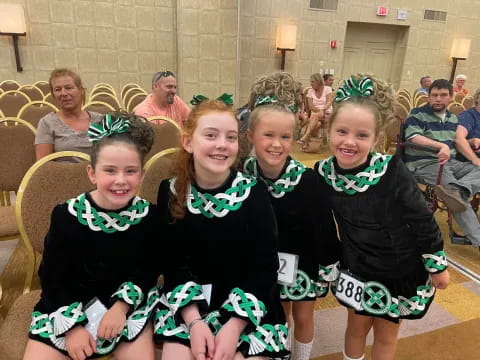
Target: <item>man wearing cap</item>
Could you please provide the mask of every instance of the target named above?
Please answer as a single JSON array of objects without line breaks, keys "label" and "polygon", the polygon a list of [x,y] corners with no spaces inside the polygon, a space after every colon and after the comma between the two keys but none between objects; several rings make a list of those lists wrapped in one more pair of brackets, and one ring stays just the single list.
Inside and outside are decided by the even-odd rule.
[{"label": "man wearing cap", "polygon": [[[170,71],[163,71],[155,73],[152,79],[152,93],[147,96],[135,109],[135,114],[147,118],[155,116],[165,116],[170,118],[177,122],[181,126],[190,113],[190,109],[181,98],[176,95],[177,85],[174,73]],[[164,121],[158,120],[152,120],[153,123],[161,123]]]}]

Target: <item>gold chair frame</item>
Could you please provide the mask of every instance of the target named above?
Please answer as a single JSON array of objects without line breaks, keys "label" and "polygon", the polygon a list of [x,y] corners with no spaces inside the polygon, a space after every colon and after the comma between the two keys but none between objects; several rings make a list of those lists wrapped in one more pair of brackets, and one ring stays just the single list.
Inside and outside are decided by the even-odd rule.
[{"label": "gold chair frame", "polygon": [[181,127],[177,122],[170,118],[166,116],[159,115],[157,116],[153,116],[146,119],[149,121],[149,122],[153,120],[160,120],[165,121],[172,124],[173,125],[179,130],[180,134],[184,133]]}]

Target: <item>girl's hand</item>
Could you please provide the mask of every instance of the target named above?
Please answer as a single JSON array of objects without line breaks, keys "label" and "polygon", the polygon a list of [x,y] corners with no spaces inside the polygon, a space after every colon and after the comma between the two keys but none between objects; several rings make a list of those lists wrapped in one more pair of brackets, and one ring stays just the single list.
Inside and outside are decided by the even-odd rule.
[{"label": "girl's hand", "polygon": [[73,360],[83,360],[92,355],[96,350],[96,343],[94,339],[90,333],[82,326],[77,326],[67,332],[66,337],[66,348],[69,355]]},{"label": "girl's hand", "polygon": [[237,352],[237,345],[241,334],[245,328],[247,324],[244,320],[236,318],[232,318],[228,320],[218,333],[215,338],[215,355],[213,360],[232,360]]},{"label": "girl's hand", "polygon": [[446,289],[448,285],[449,281],[449,275],[448,270],[446,270],[440,273],[436,273],[431,275],[432,276],[433,286],[438,289]]},{"label": "girl's hand", "polygon": [[214,357],[215,348],[214,337],[207,324],[202,321],[198,321],[191,327],[190,332],[190,337],[191,351],[193,355],[196,360],[200,360],[213,359]]},{"label": "girl's hand", "polygon": [[129,305],[121,301],[117,301],[104,315],[102,318],[97,331],[97,337],[104,339],[110,339],[114,338],[120,334],[124,327],[126,322],[126,315],[129,309]]}]

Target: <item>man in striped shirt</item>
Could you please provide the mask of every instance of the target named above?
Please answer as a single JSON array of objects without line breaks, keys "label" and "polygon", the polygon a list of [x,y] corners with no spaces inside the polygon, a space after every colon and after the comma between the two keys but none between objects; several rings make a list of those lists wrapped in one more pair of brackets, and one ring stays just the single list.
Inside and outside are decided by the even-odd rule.
[{"label": "man in striped shirt", "polygon": [[462,162],[455,159],[455,152],[454,142],[458,121],[456,115],[448,111],[447,107],[453,96],[453,87],[446,79],[434,80],[429,90],[429,102],[424,106],[412,109],[406,121],[405,128],[405,140],[420,145],[430,146],[438,150],[437,154],[415,149],[407,148],[406,153],[407,166],[419,181],[426,184],[436,184],[440,164],[444,164],[441,184],[434,186],[438,197],[443,200],[452,212],[456,221],[463,231],[467,240],[474,246],[480,246],[480,226],[477,216],[468,202],[469,197],[480,191],[480,168],[468,162]]}]

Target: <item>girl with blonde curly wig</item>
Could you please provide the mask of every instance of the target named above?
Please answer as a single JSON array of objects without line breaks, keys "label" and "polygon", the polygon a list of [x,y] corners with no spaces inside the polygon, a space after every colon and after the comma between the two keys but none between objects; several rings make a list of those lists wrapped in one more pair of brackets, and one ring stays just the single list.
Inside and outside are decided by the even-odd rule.
[{"label": "girl with blonde curly wig", "polygon": [[287,330],[283,313],[276,289],[278,262],[278,238],[275,219],[266,187],[261,181],[233,169],[238,155],[238,123],[230,107],[216,100],[205,100],[194,108],[184,124],[180,153],[173,167],[174,177],[160,184],[157,203],[160,211],[160,218],[172,240],[172,261],[165,276],[164,289],[166,296],[155,317],[155,338],[164,342],[162,359],[252,359],[278,358],[289,355],[286,346]]},{"label": "girl with blonde curly wig", "polygon": [[334,293],[338,301],[347,308],[348,316],[345,337],[344,360],[363,360],[367,335],[373,327],[374,338],[372,352],[372,360],[393,360],[401,319],[422,319],[433,301],[436,288],[443,289],[447,287],[449,278],[441,233],[413,176],[399,157],[374,152],[373,148],[382,130],[393,117],[394,93],[392,87],[385,82],[372,76],[357,75],[345,80],[334,97],[337,104],[331,116],[329,134],[329,146],[333,156],[317,163],[314,170],[321,176],[321,184],[331,203],[341,239],[342,255]]}]

